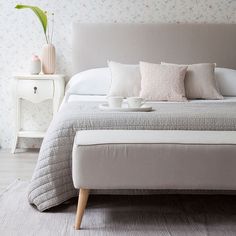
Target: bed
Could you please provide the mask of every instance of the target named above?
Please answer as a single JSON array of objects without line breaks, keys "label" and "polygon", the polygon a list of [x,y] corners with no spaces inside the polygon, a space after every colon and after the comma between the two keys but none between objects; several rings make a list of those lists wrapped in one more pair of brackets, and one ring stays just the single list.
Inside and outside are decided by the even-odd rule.
[{"label": "bed", "polygon": [[[59,112],[53,120],[43,141],[35,171],[30,184],[28,198],[30,203],[35,205],[39,211],[43,211],[59,204],[79,194],[73,185],[71,171],[71,155],[75,135],[78,130],[100,130],[104,129],[133,130],[195,130],[202,131],[204,137],[204,131],[236,132],[236,96],[227,96],[224,100],[218,101],[195,100],[186,103],[164,102],[151,102],[155,112],[141,114],[127,113],[102,112],[98,109],[98,105],[106,100],[106,95],[81,95],[67,92]],[[227,68],[236,69],[236,55],[233,49],[236,39],[236,25],[228,25],[154,24],[86,24],[74,23],[73,28],[73,52],[74,74],[91,68],[104,67],[109,59],[130,63],[136,63],[140,60],[144,60],[158,63],[162,60],[179,63],[216,62],[218,66]],[[230,184],[215,190],[236,190],[236,175],[232,175]],[[230,89],[236,91],[235,81],[230,81]],[[233,142],[229,146],[235,153],[235,146]],[[101,193],[113,192],[105,190]],[[236,164],[233,159],[231,165]],[[142,194],[146,190],[140,190]]]}]

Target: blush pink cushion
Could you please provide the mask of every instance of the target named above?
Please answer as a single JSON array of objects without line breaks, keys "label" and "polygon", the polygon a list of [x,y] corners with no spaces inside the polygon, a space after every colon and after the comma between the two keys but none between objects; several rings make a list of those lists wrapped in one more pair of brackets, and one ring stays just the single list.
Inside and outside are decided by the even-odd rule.
[{"label": "blush pink cushion", "polygon": [[165,65],[155,64],[144,62],[140,62],[141,80],[141,89],[140,96],[148,100],[165,101],[186,101],[185,93],[184,80],[187,69],[187,66],[182,66],[182,67],[170,65]]}]

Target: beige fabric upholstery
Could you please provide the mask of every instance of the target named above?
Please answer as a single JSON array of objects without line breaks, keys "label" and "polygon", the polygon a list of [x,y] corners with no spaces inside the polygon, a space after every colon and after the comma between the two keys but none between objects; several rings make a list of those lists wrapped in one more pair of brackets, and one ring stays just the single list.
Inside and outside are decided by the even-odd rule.
[{"label": "beige fabric upholstery", "polygon": [[[192,189],[225,190],[236,190],[236,171],[235,173],[236,160],[235,156],[236,150],[236,145],[224,144],[219,145],[215,144],[208,145],[204,144],[177,144],[145,143],[145,134],[139,137],[141,141],[135,144],[129,143],[125,144],[117,143],[111,143],[112,139],[111,133],[109,133],[111,139],[108,143],[85,145],[79,145],[79,141],[83,136],[80,137],[80,132],[83,134],[83,131],[79,131],[76,137],[73,150],[72,169],[73,181],[75,188],[104,189]],[[100,130],[91,131],[94,135],[99,135]],[[127,133],[124,132],[121,138],[126,139]],[[131,135],[135,136],[135,132]]]},{"label": "beige fabric upholstery", "polygon": [[191,64],[207,62],[215,62],[218,67],[223,67],[236,69],[236,54],[234,49],[236,40],[236,24],[96,24],[76,23],[73,24],[73,74],[88,69],[98,67],[103,67],[107,65],[107,60],[112,60],[124,63],[133,64],[137,64],[141,61],[147,61],[155,63],[159,63],[162,61],[171,62],[179,64]]}]

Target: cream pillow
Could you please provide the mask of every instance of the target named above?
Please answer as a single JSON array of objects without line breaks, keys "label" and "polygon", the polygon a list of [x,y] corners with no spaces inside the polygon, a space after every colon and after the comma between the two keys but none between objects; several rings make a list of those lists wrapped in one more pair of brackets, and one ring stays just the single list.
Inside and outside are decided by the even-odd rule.
[{"label": "cream pillow", "polygon": [[[215,77],[215,64],[213,63],[204,63],[202,64],[198,64],[188,65],[188,69],[186,75],[185,81],[185,85],[186,97],[190,99],[223,99],[223,97],[219,92],[217,88]],[[177,64],[162,63],[160,64],[167,65],[175,65]],[[180,66],[184,66],[182,65],[177,65]]]},{"label": "cream pillow", "polygon": [[109,60],[108,65],[110,69],[112,78],[111,86],[109,91],[108,96],[118,96],[127,97],[138,96],[140,92],[141,86],[141,76],[140,72],[139,65],[130,65],[118,63],[116,62],[110,61]]},{"label": "cream pillow", "polygon": [[145,62],[140,62],[140,68],[142,80],[141,81],[141,89],[140,96],[148,100],[167,101],[186,101],[184,84],[184,80],[187,69],[187,66],[180,66],[154,64]]}]

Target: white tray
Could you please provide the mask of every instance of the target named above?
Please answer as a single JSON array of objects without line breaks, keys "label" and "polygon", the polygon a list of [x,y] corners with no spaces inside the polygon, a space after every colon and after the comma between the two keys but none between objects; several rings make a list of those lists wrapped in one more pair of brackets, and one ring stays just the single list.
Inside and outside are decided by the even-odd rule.
[{"label": "white tray", "polygon": [[138,108],[130,108],[125,104],[120,108],[112,108],[107,105],[109,104],[101,104],[100,106],[99,104],[99,109],[103,111],[108,111],[125,112],[148,112],[152,111],[152,107],[151,106],[143,105],[142,107]]}]

